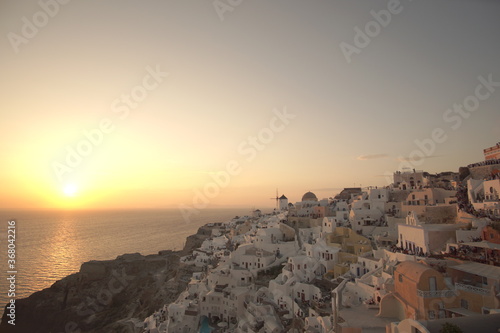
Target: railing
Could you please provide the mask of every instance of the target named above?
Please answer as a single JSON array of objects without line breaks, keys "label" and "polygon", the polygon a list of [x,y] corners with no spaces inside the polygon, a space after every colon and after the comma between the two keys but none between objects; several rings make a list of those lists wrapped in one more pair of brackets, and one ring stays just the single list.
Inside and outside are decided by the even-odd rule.
[{"label": "railing", "polygon": [[[430,298],[447,298],[455,296],[456,292],[453,290],[443,290],[429,291],[417,290],[417,294],[419,297]],[[483,288],[461,283],[455,283],[455,289],[456,291],[460,290],[474,293],[486,296],[490,295],[490,290]]]},{"label": "railing", "polygon": [[417,290],[417,295],[420,297],[429,298],[433,298],[446,297],[446,298],[455,296],[455,294],[453,290],[445,290],[427,291]]},{"label": "railing", "polygon": [[490,294],[490,291],[487,289],[470,285],[460,283],[456,283],[455,286],[456,289],[474,293],[486,296]]}]

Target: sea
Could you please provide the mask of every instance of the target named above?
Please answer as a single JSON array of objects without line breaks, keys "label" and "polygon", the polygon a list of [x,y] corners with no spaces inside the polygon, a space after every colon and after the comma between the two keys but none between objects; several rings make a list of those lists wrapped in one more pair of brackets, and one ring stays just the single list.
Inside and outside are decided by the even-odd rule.
[{"label": "sea", "polygon": [[[91,260],[109,260],[126,253],[156,254],[162,250],[181,250],[185,243],[186,237],[195,233],[199,227],[207,223],[218,222],[226,222],[237,216],[250,215],[250,209],[204,209],[190,216],[189,221],[185,220],[179,209],[165,209],[163,210],[123,210],[65,211],[48,210],[38,211],[0,211],[0,315],[3,314],[4,307],[12,298],[16,299],[25,298],[35,292],[49,287],[55,282],[70,274],[78,272],[82,263]],[[15,220],[15,235],[15,262],[13,267],[8,266],[8,238],[9,222]],[[10,282],[6,279],[11,275],[15,275],[15,297],[9,297]],[[16,273],[7,273],[12,270]]]}]

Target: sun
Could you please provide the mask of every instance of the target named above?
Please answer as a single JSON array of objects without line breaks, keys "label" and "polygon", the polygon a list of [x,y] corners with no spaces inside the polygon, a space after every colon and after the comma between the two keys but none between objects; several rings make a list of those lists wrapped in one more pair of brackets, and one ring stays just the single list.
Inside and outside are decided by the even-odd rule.
[{"label": "sun", "polygon": [[77,185],[69,183],[71,184],[66,184],[64,188],[63,189],[64,194],[68,197],[72,197],[76,195],[78,191]]}]

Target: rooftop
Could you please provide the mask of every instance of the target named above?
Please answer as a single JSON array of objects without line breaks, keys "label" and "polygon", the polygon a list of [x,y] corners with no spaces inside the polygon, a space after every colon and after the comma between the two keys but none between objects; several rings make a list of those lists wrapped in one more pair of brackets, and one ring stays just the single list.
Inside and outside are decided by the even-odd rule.
[{"label": "rooftop", "polygon": [[420,281],[420,276],[425,272],[429,270],[435,270],[431,268],[422,264],[416,262],[406,261],[401,263],[397,266],[396,270],[404,276],[416,282]]},{"label": "rooftop", "polygon": [[442,328],[443,324],[447,322],[454,324],[460,327],[463,332],[473,332],[496,333],[498,332],[499,325],[500,319],[500,314],[491,314],[489,315],[479,315],[462,317],[439,319],[428,321],[420,321],[427,329],[430,333],[439,333]]},{"label": "rooftop", "polygon": [[339,312],[339,316],[346,321],[342,326],[351,327],[361,327],[363,330],[363,332],[374,332],[386,333],[386,325],[392,322],[398,321],[398,318],[392,318],[376,317],[378,309],[370,309],[365,305],[360,305],[360,306],[349,308],[342,308]]},{"label": "rooftop", "polygon": [[315,194],[311,192],[308,192],[304,194],[302,198],[302,201],[318,201],[318,200]]},{"label": "rooftop", "polygon": [[450,268],[464,272],[497,280],[500,279],[500,267],[489,265],[474,262],[466,263],[450,267]]}]

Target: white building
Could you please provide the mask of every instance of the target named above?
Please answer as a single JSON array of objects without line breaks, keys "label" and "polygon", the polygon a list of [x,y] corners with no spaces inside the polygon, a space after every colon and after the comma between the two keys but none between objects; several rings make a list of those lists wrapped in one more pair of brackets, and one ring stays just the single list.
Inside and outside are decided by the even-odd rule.
[{"label": "white building", "polygon": [[402,190],[407,190],[419,188],[425,186],[429,185],[429,180],[426,173],[422,171],[418,170],[419,171],[415,170],[411,171],[398,171],[394,173],[393,177],[394,181],[393,186]]},{"label": "white building", "polygon": [[398,246],[415,254],[421,254],[439,252],[446,249],[446,243],[456,243],[456,230],[460,228],[460,224],[427,224],[420,222],[415,212],[411,212],[408,216],[405,224],[398,224]]},{"label": "white building", "polygon": [[284,210],[288,210],[288,198],[284,195],[282,195],[279,199],[279,209],[283,211]]},{"label": "white building", "polygon": [[258,248],[252,244],[247,244],[241,246],[236,250],[231,253],[231,259],[233,263],[238,265],[239,267],[247,269],[251,271],[258,270],[262,269],[267,267],[276,261],[276,254],[271,252],[266,251]]},{"label": "white building", "polygon": [[500,215],[500,179],[484,180],[479,180],[469,179],[467,183],[468,187],[468,194],[469,200],[472,204],[476,210],[484,210],[488,211],[492,214],[498,216]]},{"label": "white building", "polygon": [[373,227],[382,225],[385,213],[385,205],[389,199],[389,193],[388,189],[382,188],[368,189],[368,192],[364,192],[352,201],[350,214],[349,215],[349,219],[353,230],[357,231],[361,231],[366,234],[374,228],[369,228],[369,230],[362,227]]}]

